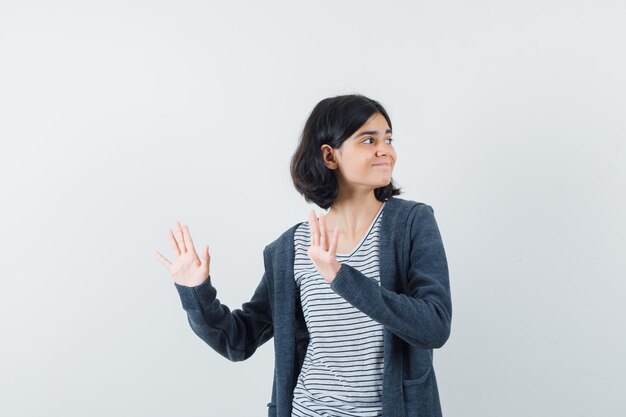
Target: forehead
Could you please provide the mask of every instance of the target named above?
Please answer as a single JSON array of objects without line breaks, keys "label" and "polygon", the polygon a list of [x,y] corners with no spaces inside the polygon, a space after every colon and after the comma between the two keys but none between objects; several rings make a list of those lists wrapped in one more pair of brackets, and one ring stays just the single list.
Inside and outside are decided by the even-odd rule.
[{"label": "forehead", "polygon": [[364,131],[376,131],[383,134],[388,130],[390,130],[389,124],[385,118],[381,113],[374,113],[354,134],[358,134]]}]

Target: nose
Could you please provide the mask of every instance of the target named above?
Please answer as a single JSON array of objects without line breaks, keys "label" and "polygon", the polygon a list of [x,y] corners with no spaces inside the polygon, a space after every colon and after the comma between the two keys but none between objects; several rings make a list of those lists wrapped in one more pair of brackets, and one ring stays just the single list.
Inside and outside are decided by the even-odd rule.
[{"label": "nose", "polygon": [[391,144],[389,144],[385,142],[382,142],[384,143],[378,145],[376,149],[376,154],[377,156],[386,155],[390,153],[392,148]]}]

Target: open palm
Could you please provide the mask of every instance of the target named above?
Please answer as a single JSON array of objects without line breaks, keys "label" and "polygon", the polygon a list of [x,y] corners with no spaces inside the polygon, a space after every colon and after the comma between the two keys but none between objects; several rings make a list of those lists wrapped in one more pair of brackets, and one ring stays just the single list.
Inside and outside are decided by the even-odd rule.
[{"label": "open palm", "polygon": [[311,236],[311,243],[307,251],[309,257],[320,274],[327,282],[331,283],[334,279],[342,265],[336,260],[336,252],[339,234],[339,227],[333,229],[332,235],[328,236],[325,214],[321,214],[319,222],[312,208],[309,213],[309,224]]},{"label": "open palm", "polygon": [[157,258],[170,272],[175,282],[180,285],[192,287],[200,284],[209,278],[210,266],[210,257],[208,251],[208,245],[205,246],[201,257],[198,257],[187,225],[181,226],[179,221],[176,222],[176,234],[173,233],[171,229],[168,229],[168,237],[176,260],[173,264],[163,256],[160,252],[156,251],[155,254]]}]

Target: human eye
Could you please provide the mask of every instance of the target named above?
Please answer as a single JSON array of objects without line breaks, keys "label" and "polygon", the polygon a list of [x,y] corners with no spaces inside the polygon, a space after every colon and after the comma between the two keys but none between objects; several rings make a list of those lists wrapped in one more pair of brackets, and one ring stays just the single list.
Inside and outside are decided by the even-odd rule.
[{"label": "human eye", "polygon": [[[368,141],[372,141],[376,140],[372,137],[366,137],[362,142],[362,143],[366,143]],[[387,138],[384,140],[390,141],[387,143],[391,143],[394,139],[390,137],[391,138]],[[374,142],[370,142],[367,144],[372,143]]]}]

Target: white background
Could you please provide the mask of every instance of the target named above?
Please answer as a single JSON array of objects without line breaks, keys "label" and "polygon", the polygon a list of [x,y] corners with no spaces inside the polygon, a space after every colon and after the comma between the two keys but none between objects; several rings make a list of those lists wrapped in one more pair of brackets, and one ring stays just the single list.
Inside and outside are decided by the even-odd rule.
[{"label": "white background", "polygon": [[165,231],[178,219],[189,225],[197,248],[209,243],[212,275],[221,300],[235,309],[250,297],[263,273],[262,249],[296,222],[305,221],[309,208],[291,184],[288,164],[307,116],[318,100],[338,94],[362,93],[381,102],[391,115],[398,158],[394,178],[407,198],[433,205],[448,257],[453,305],[452,335],[444,347],[435,351],[435,367],[445,417],[619,416],[626,407],[625,315],[626,179],[625,137],[626,93],[626,4],[622,1],[254,1],[240,2],[180,1],[0,1],[0,269],[0,416],[263,416],[272,383],[273,341],[266,344],[248,361],[231,364],[192,333],[169,273],[153,256],[156,249],[173,259]]}]

